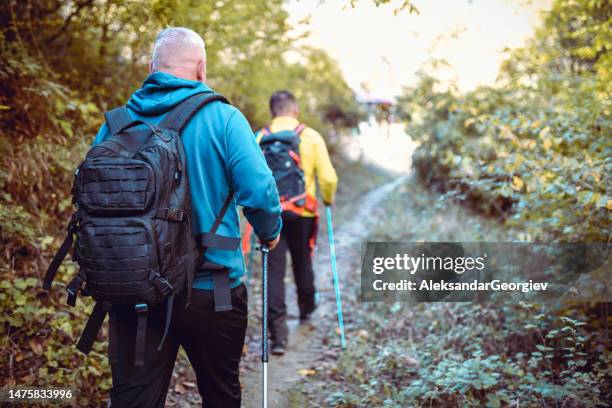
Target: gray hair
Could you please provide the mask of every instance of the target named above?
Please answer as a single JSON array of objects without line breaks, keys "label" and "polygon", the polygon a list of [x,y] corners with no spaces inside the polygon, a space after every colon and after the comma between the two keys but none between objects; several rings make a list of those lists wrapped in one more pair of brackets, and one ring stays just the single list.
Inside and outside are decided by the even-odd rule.
[{"label": "gray hair", "polygon": [[154,70],[161,65],[162,66],[167,62],[167,58],[171,56],[174,50],[181,47],[193,45],[198,46],[202,51],[204,59],[206,59],[205,43],[202,37],[194,31],[188,28],[182,27],[170,27],[163,30],[157,35],[153,49],[152,56],[152,66]]}]

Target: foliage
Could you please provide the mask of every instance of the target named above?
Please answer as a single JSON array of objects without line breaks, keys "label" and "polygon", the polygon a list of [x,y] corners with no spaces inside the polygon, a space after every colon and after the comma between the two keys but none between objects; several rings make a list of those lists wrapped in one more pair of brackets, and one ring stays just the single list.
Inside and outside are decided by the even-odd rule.
[{"label": "foliage", "polygon": [[421,144],[413,156],[415,170],[424,183],[439,191],[448,192],[477,211],[503,219],[524,233],[522,238],[528,240],[540,239],[608,242],[610,238],[610,213],[612,206],[607,190],[612,167],[609,139],[612,129],[610,114],[610,56],[612,7],[606,1],[556,1],[551,11],[546,14],[543,25],[527,47],[512,52],[504,64],[496,87],[482,87],[461,96],[454,89],[440,90],[436,79],[423,73],[419,86],[406,90],[402,108],[411,114],[410,135]]},{"label": "foliage", "polygon": [[[102,342],[95,343],[92,351],[88,357],[76,352],[73,346],[77,341],[88,315],[91,311],[91,306],[86,308],[78,307],[73,309],[63,306],[64,298],[56,295],[51,303],[46,292],[39,288],[38,279],[34,277],[21,278],[14,275],[10,277],[3,273],[4,278],[0,284],[0,306],[3,311],[0,321],[6,333],[2,334],[0,362],[4,373],[3,386],[25,385],[43,387],[78,387],[77,400],[79,406],[99,406],[100,394],[107,393],[110,387],[109,369],[106,357],[106,345]],[[67,264],[60,270],[64,285],[69,275],[75,273],[75,264]],[[104,329],[103,338],[107,335]]]},{"label": "foliage", "polygon": [[[461,96],[455,88],[443,89],[429,71],[422,74],[418,86],[407,89],[401,103],[404,115],[410,117],[408,132],[419,144],[413,158],[414,173],[425,186],[442,193],[436,199],[409,182],[405,192],[385,203],[386,224],[381,226],[372,240],[435,241],[553,240],[610,242],[610,204],[607,188],[610,182],[610,23],[612,9],[606,1],[557,1],[544,17],[544,23],[528,46],[510,53],[495,87],[482,87]],[[418,304],[358,304],[356,283],[345,314],[350,343],[339,364],[318,375],[317,381],[325,381],[324,398],[314,398],[319,405],[342,407],[516,406],[580,407],[611,406],[608,327],[610,303],[557,304],[494,304],[440,303]],[[515,232],[499,233],[482,220],[460,216],[451,201],[460,201],[479,213],[505,221]]]},{"label": "foliage", "polygon": [[348,351],[341,357],[338,367],[329,373],[335,382],[328,389],[326,401],[329,406],[346,407],[465,406],[482,407],[519,406],[582,407],[606,406],[610,391],[607,385],[610,379],[608,368],[611,362],[609,354],[597,352],[602,346],[596,332],[584,329],[585,323],[567,316],[555,317],[547,312],[545,307],[529,304],[494,307],[457,303],[412,305],[369,305],[355,317],[358,322]]},{"label": "foliage", "polygon": [[[337,362],[311,362],[319,371],[314,378],[309,377],[303,395],[315,405],[347,408],[376,407],[494,407],[513,406],[558,408],[610,406],[611,380],[608,328],[610,323],[609,304],[587,303],[578,305],[549,303],[541,304],[503,302],[479,304],[469,303],[367,303],[360,300],[361,281],[349,277],[358,275],[360,257],[355,254],[352,268],[344,271],[348,275],[343,284],[343,305],[348,347]],[[423,241],[427,242],[470,241],[504,242],[516,239],[514,233],[493,220],[483,218],[456,204],[447,196],[429,192],[412,178],[406,184],[389,195],[374,216],[382,219],[368,236],[371,241]],[[330,328],[323,347],[339,347],[335,320],[327,319]]]},{"label": "foliage", "polygon": [[332,58],[319,50],[297,48],[281,0],[266,1],[112,0],[35,0],[29,1],[7,0],[0,3],[0,201],[0,277],[2,292],[0,296],[0,369],[3,373],[0,386],[8,384],[50,386],[74,385],[79,388],[79,406],[99,406],[110,385],[104,342],[97,342],[94,351],[85,359],[74,347],[91,306],[88,301],[72,309],[66,306],[62,288],[75,271],[75,265],[67,263],[60,269],[54,291],[49,295],[40,289],[38,282],[65,233],[65,226],[72,210],[70,195],[74,169],[83,156],[102,121],[102,112],[125,102],[146,76],[151,45],[158,31],[169,25],[185,25],[202,34],[206,41],[210,84],[243,111],[254,127],[260,127],[269,120],[267,98],[277,88],[290,88],[300,98],[305,121],[327,136],[356,122],[359,114],[351,92]]}]

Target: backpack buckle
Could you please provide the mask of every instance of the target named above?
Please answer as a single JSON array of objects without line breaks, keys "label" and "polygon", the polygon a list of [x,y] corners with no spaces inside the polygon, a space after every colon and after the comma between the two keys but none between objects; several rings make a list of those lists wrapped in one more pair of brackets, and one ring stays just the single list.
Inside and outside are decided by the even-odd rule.
[{"label": "backpack buckle", "polygon": [[155,287],[162,296],[163,297],[165,297],[174,291],[174,290],[173,286],[169,283],[167,279],[158,275],[152,282]]},{"label": "backpack buckle", "polygon": [[68,285],[66,289],[68,293],[67,300],[68,305],[73,307],[76,305],[76,301],[79,290],[81,290],[84,280],[78,273],[71,281]]},{"label": "backpack buckle", "polygon": [[156,210],[155,217],[168,220],[170,221],[181,222],[183,221],[185,212],[183,210],[175,208],[158,208]]},{"label": "backpack buckle", "polygon": [[67,226],[67,230],[69,234],[73,234],[76,232],[77,228],[78,220],[78,215],[76,210],[72,215],[70,220]]},{"label": "backpack buckle", "polygon": [[137,314],[146,314],[148,311],[148,305],[145,303],[139,303],[134,306],[134,308]]},{"label": "backpack buckle", "polygon": [[184,216],[184,211],[174,208],[169,208],[168,211],[168,218],[174,221],[182,221]]}]

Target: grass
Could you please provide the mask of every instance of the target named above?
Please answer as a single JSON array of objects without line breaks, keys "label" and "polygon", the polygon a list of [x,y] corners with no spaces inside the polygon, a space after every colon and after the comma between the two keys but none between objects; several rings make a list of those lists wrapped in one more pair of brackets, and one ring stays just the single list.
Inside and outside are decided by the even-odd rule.
[{"label": "grass", "polygon": [[[359,298],[359,279],[354,279],[344,298],[349,347],[334,364],[325,364],[318,374],[290,393],[297,401],[309,403],[301,406],[368,407],[507,406],[583,407],[604,406],[609,403],[610,355],[596,351],[607,350],[606,339],[597,338],[602,334],[589,325],[594,309],[589,307],[552,310],[545,305],[527,304],[419,303],[360,303]],[[493,220],[482,218],[459,206],[449,198],[429,192],[411,178],[407,183],[391,194],[377,213],[379,223],[370,236],[371,241],[512,241],[517,235]],[[359,260],[354,263],[354,276],[358,276]],[[334,336],[331,326],[328,339]]]}]

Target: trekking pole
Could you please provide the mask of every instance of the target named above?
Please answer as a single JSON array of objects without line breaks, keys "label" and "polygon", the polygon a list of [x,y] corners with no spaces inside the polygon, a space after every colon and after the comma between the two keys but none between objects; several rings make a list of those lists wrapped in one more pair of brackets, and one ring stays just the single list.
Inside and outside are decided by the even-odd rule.
[{"label": "trekking pole", "polygon": [[328,236],[330,248],[331,267],[332,269],[333,279],[337,308],[341,345],[342,349],[346,349],[346,342],[345,338],[343,318],[341,300],[339,282],[337,270],[336,257],[333,233],[332,218],[331,206],[327,205],[326,208],[326,213]]},{"label": "trekking pole", "polygon": [[268,257],[269,249],[267,245],[263,244],[259,247],[262,252],[262,356],[261,356],[263,367],[262,388],[262,407],[267,408],[268,404],[267,381],[268,348]]}]

